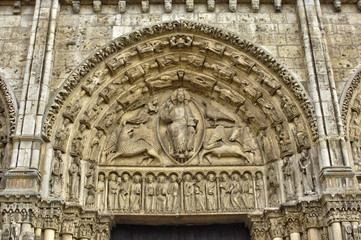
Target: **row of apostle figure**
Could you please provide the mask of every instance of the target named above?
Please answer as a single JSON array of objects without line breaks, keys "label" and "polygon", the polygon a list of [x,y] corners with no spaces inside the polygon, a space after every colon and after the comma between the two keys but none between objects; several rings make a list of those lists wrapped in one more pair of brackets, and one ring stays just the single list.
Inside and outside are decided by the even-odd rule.
[{"label": "row of apostle figure", "polygon": [[147,174],[144,178],[139,174],[130,175],[129,173],[118,174],[113,172],[109,176],[109,180],[106,182],[104,173],[100,173],[98,177],[97,191],[98,195],[98,206],[100,210],[112,212],[136,212],[143,211],[149,213],[180,212],[220,212],[244,211],[257,208],[265,208],[265,194],[263,175],[261,172],[256,172],[254,179],[249,171],[242,174],[237,172],[229,173],[223,172],[218,175],[210,171],[208,174],[198,173],[194,174],[188,173],[184,173],[181,177],[176,173],[172,173],[167,176],[163,174],[156,175],[152,174]]}]

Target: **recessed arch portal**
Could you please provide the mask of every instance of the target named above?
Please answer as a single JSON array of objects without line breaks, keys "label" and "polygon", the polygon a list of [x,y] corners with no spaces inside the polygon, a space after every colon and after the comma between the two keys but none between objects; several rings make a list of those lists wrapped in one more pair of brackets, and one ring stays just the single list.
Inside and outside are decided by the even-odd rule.
[{"label": "recessed arch portal", "polygon": [[[156,25],[113,40],[84,61],[66,80],[55,96],[44,124],[44,135],[49,141],[49,146],[55,151],[50,176],[50,196],[66,198],[70,202],[80,203],[87,208],[122,216],[133,214],[212,214],[219,211],[226,214],[235,213],[241,215],[255,209],[261,211],[267,206],[278,207],[282,201],[291,200],[296,194],[287,193],[280,199],[279,163],[287,162],[288,169],[298,165],[298,159],[309,159],[308,153],[317,137],[312,106],[303,88],[291,73],[263,50],[231,33],[202,24],[185,21],[178,21]],[[228,189],[231,185],[236,188],[245,189],[231,196]],[[56,171],[62,163],[68,166],[61,174]]]}]

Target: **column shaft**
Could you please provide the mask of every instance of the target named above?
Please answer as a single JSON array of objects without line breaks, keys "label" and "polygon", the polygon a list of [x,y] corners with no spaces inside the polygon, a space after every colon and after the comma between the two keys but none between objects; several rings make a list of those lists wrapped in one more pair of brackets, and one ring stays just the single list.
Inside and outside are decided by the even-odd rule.
[{"label": "column shaft", "polygon": [[63,234],[62,236],[62,240],[72,240],[73,239],[71,234]]},{"label": "column shaft", "polygon": [[36,228],[35,231],[35,239],[41,239],[42,233],[42,229],[40,228]]},{"label": "column shaft", "polygon": [[291,233],[290,236],[290,240],[301,240],[301,238],[300,233]]},{"label": "column shaft", "polygon": [[336,240],[343,239],[342,236],[341,224],[338,222],[333,222],[331,225],[332,230],[333,240]]},{"label": "column shaft", "polygon": [[46,229],[44,232],[44,240],[54,240],[55,238],[55,230],[53,229]]},{"label": "column shaft", "polygon": [[312,228],[308,229],[308,239],[311,240],[320,240],[319,236],[319,232],[317,228]]}]

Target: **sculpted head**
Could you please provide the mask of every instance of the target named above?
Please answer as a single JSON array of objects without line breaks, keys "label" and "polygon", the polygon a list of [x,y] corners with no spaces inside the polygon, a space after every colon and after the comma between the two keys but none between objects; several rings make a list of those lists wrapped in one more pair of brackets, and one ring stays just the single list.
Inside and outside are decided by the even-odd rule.
[{"label": "sculpted head", "polygon": [[152,175],[148,175],[147,178],[148,183],[153,183],[154,181],[154,176]]},{"label": "sculpted head", "polygon": [[203,180],[203,175],[199,173],[196,175],[196,179],[198,182]]},{"label": "sculpted head", "polygon": [[257,172],[256,174],[256,178],[257,180],[261,180],[263,176],[261,172]]},{"label": "sculpted head", "polygon": [[110,174],[110,177],[111,181],[115,181],[116,179],[116,175],[117,174],[114,173]]},{"label": "sculpted head", "polygon": [[248,173],[244,173],[244,174],[243,176],[244,180],[249,180],[250,178],[250,174]]},{"label": "sculpted head", "polygon": [[222,181],[227,181],[229,178],[227,174],[226,173],[222,173],[221,176]]},{"label": "sculpted head", "polygon": [[129,180],[129,175],[127,173],[123,174],[122,178],[123,176],[123,181],[126,182]]},{"label": "sculpted head", "polygon": [[164,183],[165,181],[165,176],[161,175],[158,177],[158,181],[161,183]]},{"label": "sculpted head", "polygon": [[186,105],[190,99],[190,96],[188,92],[184,89],[176,89],[178,90],[174,91],[171,97],[171,99],[174,104],[181,103],[185,102]]},{"label": "sculpted head", "polygon": [[175,174],[171,174],[170,177],[170,181],[172,182],[176,182],[177,180],[177,175]]},{"label": "sculpted head", "polygon": [[191,175],[188,173],[184,175],[185,182],[186,181],[191,181]]},{"label": "sculpted head", "polygon": [[133,177],[134,183],[139,183],[140,181],[140,176],[138,175],[136,175]]},{"label": "sculpted head", "polygon": [[239,174],[235,173],[233,173],[232,176],[232,180],[237,181],[241,180],[240,179],[240,178]]},{"label": "sculpted head", "polygon": [[213,173],[209,173],[211,174],[208,174],[208,179],[210,182],[214,182],[215,180],[215,175]]},{"label": "sculpted head", "polygon": [[105,178],[103,174],[99,174],[98,178],[100,182],[101,181],[104,181],[104,177]]}]

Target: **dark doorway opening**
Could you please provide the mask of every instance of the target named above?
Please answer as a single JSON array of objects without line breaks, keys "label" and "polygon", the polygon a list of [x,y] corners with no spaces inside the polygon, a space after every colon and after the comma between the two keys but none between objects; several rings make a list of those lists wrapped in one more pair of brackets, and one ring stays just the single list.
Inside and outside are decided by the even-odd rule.
[{"label": "dark doorway opening", "polygon": [[145,240],[143,239],[150,240],[249,240],[251,239],[249,231],[245,226],[246,225],[239,223],[241,224],[224,224],[202,225],[194,225],[190,226],[182,225],[178,226],[172,225],[155,226],[147,225],[117,225],[113,230],[111,234],[111,240]]}]

